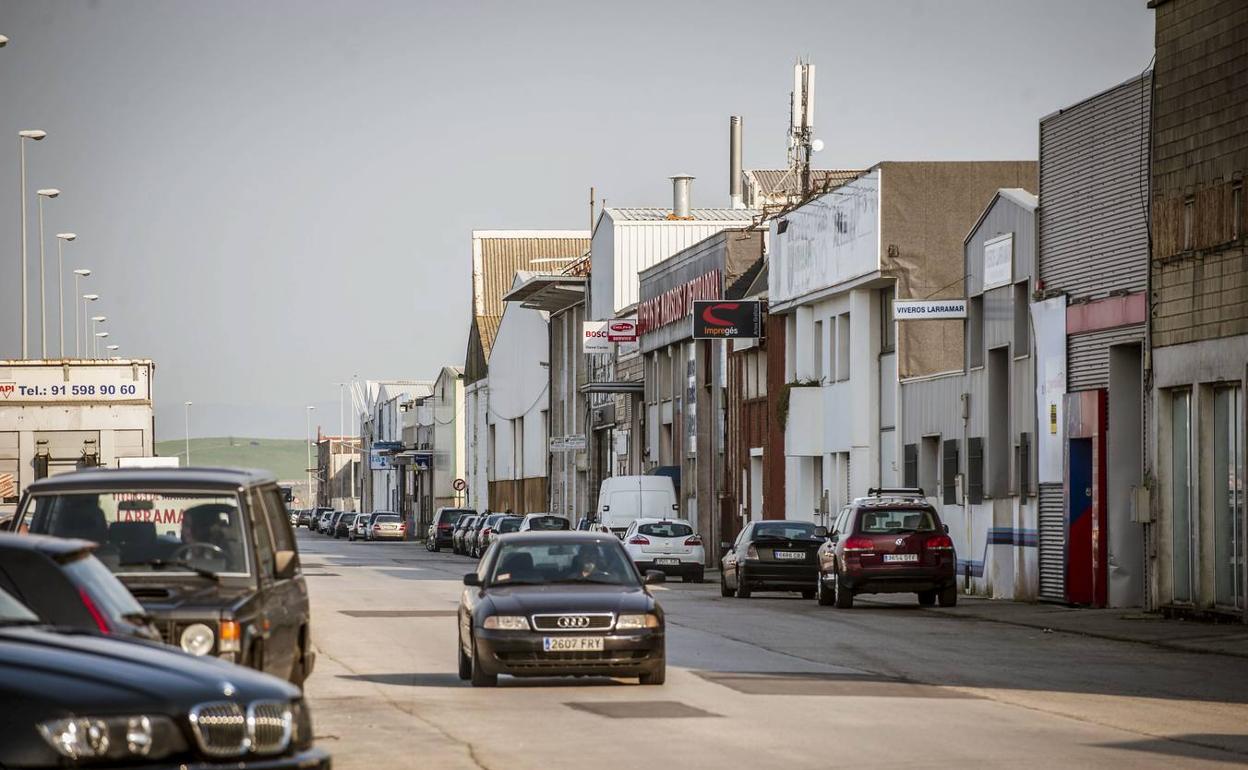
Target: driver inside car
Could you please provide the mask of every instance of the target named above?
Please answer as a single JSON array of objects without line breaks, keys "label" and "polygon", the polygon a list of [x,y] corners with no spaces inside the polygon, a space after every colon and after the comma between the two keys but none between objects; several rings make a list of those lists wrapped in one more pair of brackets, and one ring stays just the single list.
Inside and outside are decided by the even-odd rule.
[{"label": "driver inside car", "polygon": [[238,538],[237,509],[232,506],[218,503],[211,503],[191,507],[184,512],[181,537],[184,544],[179,550],[184,558],[200,563],[208,562],[213,567],[223,571],[243,571],[242,543]]}]

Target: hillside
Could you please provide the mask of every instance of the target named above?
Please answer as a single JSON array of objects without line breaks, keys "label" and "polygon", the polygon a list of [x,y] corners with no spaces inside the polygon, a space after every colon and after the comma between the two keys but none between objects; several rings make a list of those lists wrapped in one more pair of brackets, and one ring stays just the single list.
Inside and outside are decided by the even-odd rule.
[{"label": "hillside", "polygon": [[[274,439],[231,437],[213,437],[209,438],[192,438],[190,442],[191,464],[198,466],[237,467],[263,469],[275,474],[279,480],[298,480],[304,478],[307,459],[307,443],[299,439]],[[182,457],[185,452],[185,440],[169,440],[155,443],[156,455]]]}]

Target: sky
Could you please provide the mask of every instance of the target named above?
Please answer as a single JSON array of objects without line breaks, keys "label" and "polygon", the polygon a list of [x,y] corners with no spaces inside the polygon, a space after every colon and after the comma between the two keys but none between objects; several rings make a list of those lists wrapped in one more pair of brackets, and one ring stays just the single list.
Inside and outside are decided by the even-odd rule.
[{"label": "sky", "polygon": [[[91,268],[83,290],[102,296],[94,306],[122,355],[154,359],[157,439],[183,436],[183,401],[191,400],[191,436],[304,437],[307,405],[316,405],[312,430],[339,431],[339,387],[344,379],[434,378],[442,364],[463,364],[469,313],[472,229],[586,229],[590,186],[610,205],[669,206],[671,174],[692,173],[694,206],[727,206],[728,119],[743,115],[745,167],[783,167],[793,62],[801,56],[817,65],[815,135],[826,143],[815,164],[824,168],[863,167],[882,160],[1036,159],[1039,118],[1141,73],[1153,55],[1153,17],[1144,0],[817,0],[813,2],[424,2],[416,0],[0,0],[0,112],[0,229],[0,359],[19,354],[20,189],[17,131],[43,128],[49,138],[27,146],[32,351],[39,353],[38,238],[33,189],[57,186],[63,194],[45,206],[50,354],[59,354],[54,232],[74,231],[64,269]],[[73,353],[73,303],[67,298],[65,330]]]}]

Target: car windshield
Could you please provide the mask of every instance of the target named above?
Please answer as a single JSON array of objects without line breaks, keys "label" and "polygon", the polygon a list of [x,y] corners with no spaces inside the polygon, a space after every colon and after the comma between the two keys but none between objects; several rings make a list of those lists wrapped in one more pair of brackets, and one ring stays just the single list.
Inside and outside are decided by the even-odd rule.
[{"label": "car windshield", "polygon": [[930,511],[911,509],[872,509],[861,513],[859,528],[862,534],[896,534],[910,532],[932,532],[936,530],[935,520]]},{"label": "car windshield", "polygon": [[353,522],[356,518],[356,514],[345,514],[341,520],[344,523],[349,524]]},{"label": "car windshield", "polygon": [[496,586],[528,584],[587,583],[634,586],[639,584],[634,567],[618,542],[600,541],[571,541],[567,542],[538,542],[504,543],[497,554],[487,585]]},{"label": "car windshield", "polygon": [[37,616],[24,605],[11,595],[0,588],[0,626],[7,625],[25,625],[36,624],[40,622]]},{"label": "car windshield", "polygon": [[134,491],[49,494],[35,496],[25,511],[20,531],[94,541],[99,544],[94,555],[114,573],[191,572],[243,575],[249,574],[248,545],[238,499],[235,494]]},{"label": "car windshield", "polygon": [[685,523],[673,522],[658,522],[656,523],[643,523],[638,526],[638,532],[643,535],[666,538],[682,537],[686,537],[693,534],[693,530],[691,526]]},{"label": "car windshield", "polygon": [[541,531],[557,531],[570,529],[570,524],[566,519],[556,516],[541,516],[530,519],[528,526],[530,530]]},{"label": "car windshield", "polygon": [[373,524],[390,523],[397,523],[401,519],[396,515],[388,514],[378,516],[373,519]]},{"label": "car windshield", "polygon": [[818,539],[815,531],[817,526],[812,523],[780,521],[756,525],[754,539],[785,539],[789,540],[808,539]]},{"label": "car windshield", "polygon": [[499,533],[517,532],[522,522],[521,518],[512,518],[505,518],[499,521],[495,529]]},{"label": "car windshield", "polygon": [[468,515],[468,511],[462,510],[444,510],[438,514],[437,524],[456,524],[463,516]]}]

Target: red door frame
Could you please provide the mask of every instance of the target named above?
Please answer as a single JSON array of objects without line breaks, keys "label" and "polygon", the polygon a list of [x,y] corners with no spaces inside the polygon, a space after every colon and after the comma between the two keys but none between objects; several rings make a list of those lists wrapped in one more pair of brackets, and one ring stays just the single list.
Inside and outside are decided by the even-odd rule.
[{"label": "red door frame", "polygon": [[[1087,565],[1078,564],[1071,570],[1072,542],[1067,541],[1067,602],[1103,607],[1108,605],[1107,550],[1107,490],[1106,477],[1107,389],[1099,389],[1065,394],[1066,444],[1064,448],[1065,472],[1063,503],[1066,521],[1070,522],[1070,439],[1091,439],[1092,450],[1091,541],[1087,550],[1078,547],[1077,552],[1089,554],[1091,563]],[[1084,566],[1090,570],[1090,586],[1072,585],[1071,576],[1080,574]]]}]

